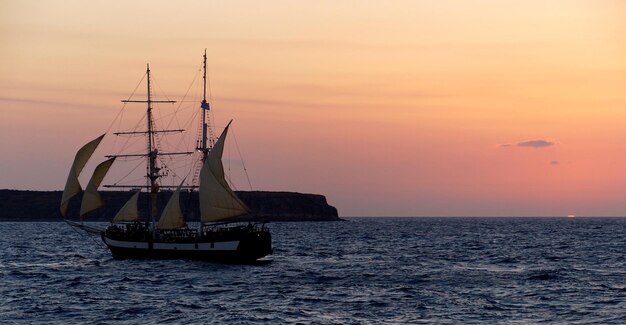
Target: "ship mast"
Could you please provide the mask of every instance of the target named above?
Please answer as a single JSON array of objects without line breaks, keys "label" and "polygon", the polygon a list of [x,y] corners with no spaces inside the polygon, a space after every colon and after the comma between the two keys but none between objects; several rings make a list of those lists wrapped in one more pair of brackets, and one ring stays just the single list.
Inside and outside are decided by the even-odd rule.
[{"label": "ship mast", "polygon": [[157,150],[154,146],[154,136],[152,112],[151,83],[149,63],[147,65],[147,132],[146,137],[147,135],[148,174],[147,173],[148,181],[148,190],[150,194],[150,217],[153,230],[155,226],[155,217],[157,213],[157,205],[156,207],[157,200],[156,196],[159,190],[157,182],[159,175],[158,173],[159,169],[156,164]]},{"label": "ship mast", "polygon": [[[174,103],[177,101],[167,100],[153,100],[151,88],[151,76],[149,64],[147,64],[146,76],[147,76],[147,100],[122,100],[123,103],[147,103],[147,131],[119,132],[113,134],[118,135],[139,135],[144,134],[146,137],[146,154],[132,154],[108,155],[105,157],[130,157],[143,156],[147,157],[147,182],[146,187],[149,194],[149,205],[148,210],[150,214],[150,218],[153,235],[155,232],[155,221],[157,213],[157,194],[159,191],[158,179],[163,175],[159,173],[160,169],[157,164],[157,156],[168,155],[190,154],[193,152],[179,152],[159,153],[156,147],[155,134],[160,133],[181,132],[185,130],[155,130],[153,117],[152,106],[155,103]],[[135,187],[135,185],[105,185],[105,187]]]},{"label": "ship mast", "polygon": [[[157,213],[157,194],[161,188],[170,188],[173,186],[160,186],[158,180],[164,175],[160,173],[161,169],[157,163],[157,156],[184,155],[190,155],[194,152],[159,152],[156,146],[156,133],[163,133],[181,132],[185,131],[181,129],[171,130],[156,130],[152,111],[154,103],[174,103],[177,101],[167,100],[155,100],[152,98],[151,79],[151,71],[148,63],[146,71],[147,83],[147,96],[146,100],[122,100],[123,103],[147,103],[147,131],[117,132],[113,134],[118,135],[146,135],[146,151],[142,154],[125,154],[105,155],[109,158],[114,157],[147,157],[147,171],[146,173],[147,181],[145,185],[123,185],[113,184],[104,186],[108,188],[130,188],[145,187],[149,195],[148,209],[152,226],[153,233],[155,233],[155,229]],[[213,145],[214,140],[207,112],[211,109],[206,97],[207,89],[207,57],[205,48],[203,59],[203,99],[201,103],[202,115],[202,138],[197,141],[196,150],[202,152],[202,161],[205,161]],[[190,188],[195,186],[185,186],[183,187]]]},{"label": "ship mast", "polygon": [[207,60],[206,49],[205,50],[203,60],[203,99],[201,103],[202,113],[202,132],[201,147],[197,148],[202,152],[202,161],[204,162],[208,156],[209,146],[207,142],[208,125],[207,120],[206,113],[210,108],[209,104],[206,99],[206,86],[207,82],[206,71],[206,64]]}]

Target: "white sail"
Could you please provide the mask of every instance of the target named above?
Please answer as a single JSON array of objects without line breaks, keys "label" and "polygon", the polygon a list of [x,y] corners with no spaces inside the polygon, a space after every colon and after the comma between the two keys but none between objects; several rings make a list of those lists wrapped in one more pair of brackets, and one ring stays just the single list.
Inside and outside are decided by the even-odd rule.
[{"label": "white sail", "polygon": [[201,218],[202,222],[216,221],[231,217],[242,215],[250,212],[249,208],[237,197],[230,187],[225,179],[223,165],[221,161],[225,140],[231,121],[224,130],[209,153],[200,173],[200,184],[199,193]]},{"label": "white sail", "polygon": [[83,168],[98,146],[105,134],[103,134],[85,145],[77,152],[68,176],[62,197],[60,209],[61,216],[66,217],[70,199],[74,196],[82,191],[78,178]]},{"label": "white sail", "polygon": [[136,193],[129,199],[112,220],[113,223],[119,222],[132,221],[137,221],[140,219],[138,211],[138,198],[141,191],[136,191]]},{"label": "white sail", "polygon": [[100,194],[97,190],[111,166],[116,158],[110,158],[97,166],[84,192],[81,204],[80,213],[81,218],[87,213],[103,206],[104,203]]},{"label": "white sail", "polygon": [[165,207],[157,224],[157,228],[161,230],[166,230],[184,228],[186,225],[180,206],[180,193],[184,180],[183,180],[173,194]]}]

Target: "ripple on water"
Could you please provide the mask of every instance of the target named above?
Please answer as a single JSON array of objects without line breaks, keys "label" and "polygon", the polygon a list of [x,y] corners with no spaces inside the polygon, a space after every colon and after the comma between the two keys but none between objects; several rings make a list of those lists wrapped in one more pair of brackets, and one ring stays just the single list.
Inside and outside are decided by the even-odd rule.
[{"label": "ripple on water", "polygon": [[0,277],[0,323],[28,322],[69,323],[292,323],[315,324],[407,323],[626,323],[625,279],[626,275],[626,218],[602,219],[578,218],[574,220],[529,218],[357,218],[344,223],[271,223],[275,249],[270,261],[259,265],[223,265],[194,261],[117,261],[93,238],[77,233],[62,223],[0,223]]}]

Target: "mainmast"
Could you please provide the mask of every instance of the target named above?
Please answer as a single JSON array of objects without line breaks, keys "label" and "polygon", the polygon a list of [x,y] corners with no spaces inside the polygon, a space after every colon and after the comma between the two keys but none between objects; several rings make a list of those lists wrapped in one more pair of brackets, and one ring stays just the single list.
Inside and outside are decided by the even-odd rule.
[{"label": "mainmast", "polygon": [[158,173],[159,169],[157,166],[156,161],[158,151],[154,146],[154,136],[152,112],[151,83],[149,63],[147,66],[147,136],[148,174],[147,173],[148,181],[148,190],[150,194],[150,214],[153,231],[155,224],[155,217],[157,213],[157,209],[156,205],[157,201],[157,195],[159,188],[157,182],[159,175]]},{"label": "mainmast", "polygon": [[206,71],[207,61],[206,48],[203,57],[203,99],[201,103],[202,115],[202,133],[200,142],[197,150],[200,150],[202,153],[202,161],[204,162],[212,145],[209,142],[209,132],[210,132],[207,119],[207,113],[210,109],[210,106],[206,99],[207,81]]},{"label": "mainmast", "polygon": [[[155,134],[160,133],[181,132],[185,130],[155,130],[152,109],[153,103],[174,103],[177,101],[167,100],[153,100],[151,88],[151,76],[149,64],[148,63],[146,72],[147,78],[147,100],[122,100],[122,102],[127,103],[131,102],[136,103],[147,103],[147,131],[118,132],[113,134],[118,135],[138,135],[145,134],[146,138],[146,154],[132,154],[110,155],[106,157],[130,157],[143,156],[147,157],[147,190],[150,198],[149,203],[150,219],[152,226],[153,234],[155,227],[155,220],[157,213],[157,194],[159,191],[158,179],[163,175],[158,172],[162,169],[157,166],[157,156],[164,155],[168,155],[191,154],[191,152],[181,152],[159,153],[156,147]],[[104,185],[107,187],[134,187],[134,185],[127,186],[121,185]]]}]

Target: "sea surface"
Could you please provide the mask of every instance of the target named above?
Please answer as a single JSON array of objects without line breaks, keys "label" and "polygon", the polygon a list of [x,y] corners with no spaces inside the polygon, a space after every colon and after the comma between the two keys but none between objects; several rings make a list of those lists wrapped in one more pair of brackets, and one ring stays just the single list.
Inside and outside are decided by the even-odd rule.
[{"label": "sea surface", "polygon": [[535,324],[626,324],[626,218],[349,218],[350,222],[290,223],[271,223],[274,251],[268,262],[255,265],[227,265],[185,260],[114,260],[98,238],[86,234],[60,222],[18,223],[0,222],[0,323],[65,323],[114,324],[178,323],[191,324],[451,324]]}]

